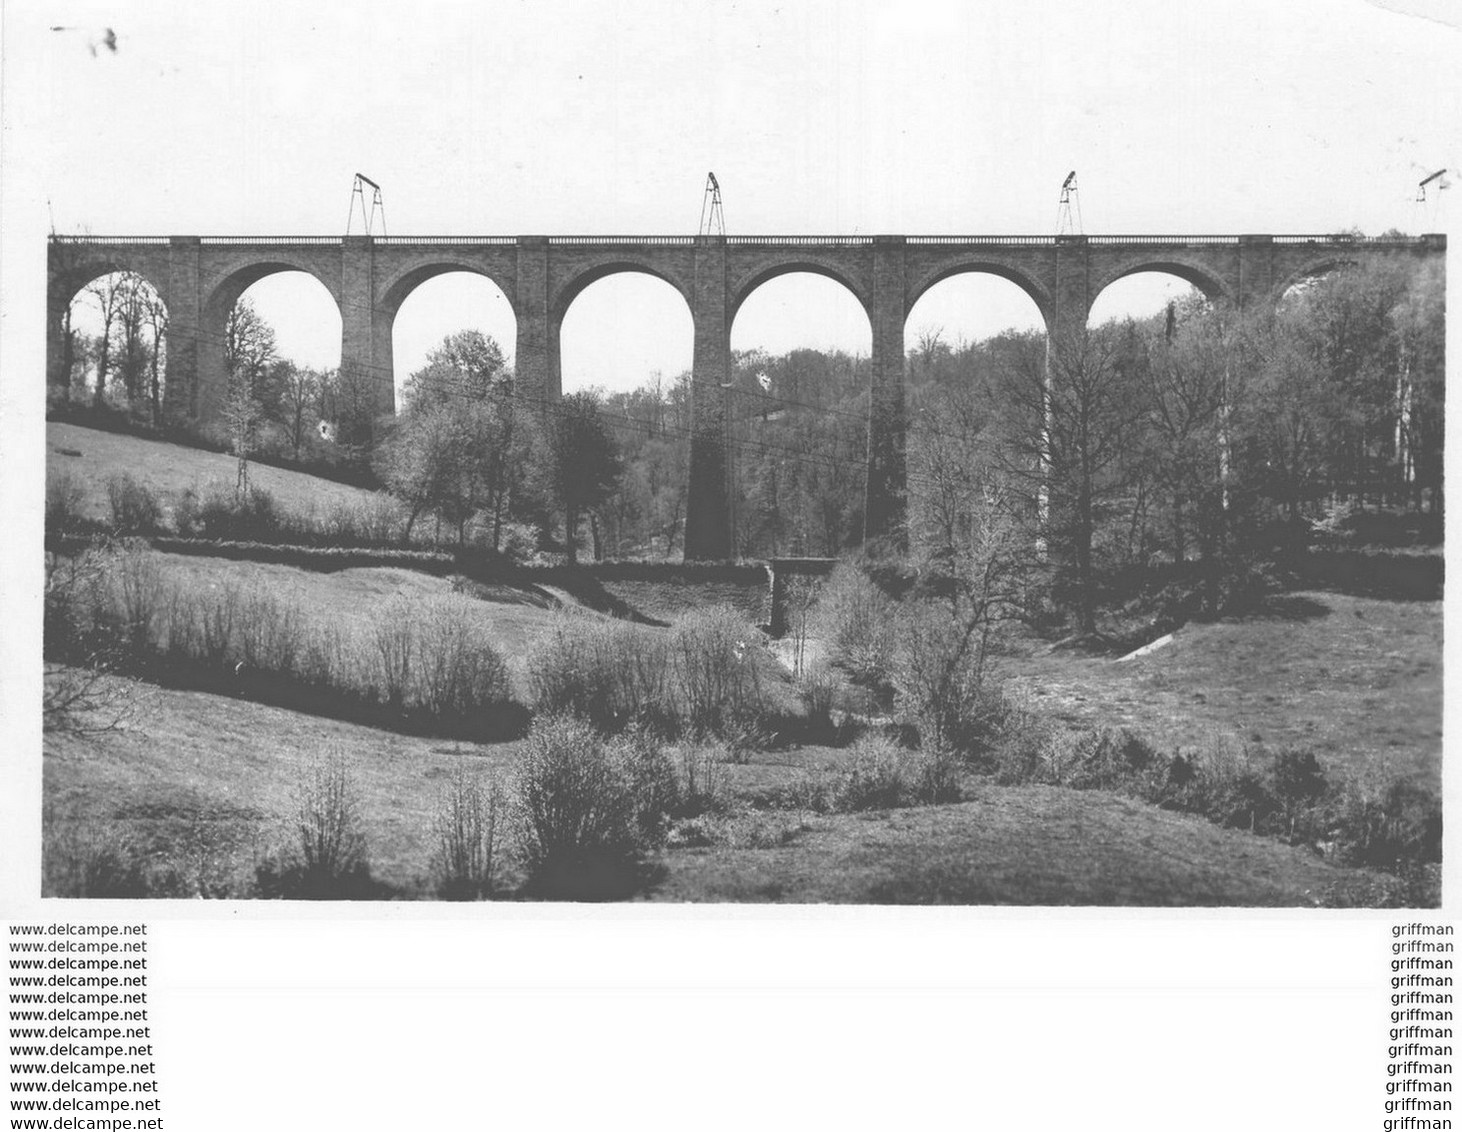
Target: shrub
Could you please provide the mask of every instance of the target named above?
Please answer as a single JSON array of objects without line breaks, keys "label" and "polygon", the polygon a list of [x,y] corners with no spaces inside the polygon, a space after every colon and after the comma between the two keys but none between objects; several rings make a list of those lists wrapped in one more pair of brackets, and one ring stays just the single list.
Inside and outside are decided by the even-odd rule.
[{"label": "shrub", "polygon": [[271,494],[262,488],[252,487],[241,495],[233,489],[214,484],[196,504],[184,494],[175,513],[175,521],[180,534],[222,540],[239,540],[276,541],[288,524]]},{"label": "shrub", "polygon": [[1272,770],[1273,792],[1284,811],[1289,835],[1293,838],[1301,815],[1317,806],[1329,788],[1324,768],[1312,752],[1287,749],[1275,754]]},{"label": "shrub", "polygon": [[118,533],[141,534],[151,534],[161,530],[162,507],[153,491],[125,472],[110,477],[107,484],[107,491],[112,528]]},{"label": "shrub", "polygon": [[530,679],[536,708],[550,714],[569,713],[588,721],[605,733],[614,733],[634,723],[670,731],[674,730],[674,710],[668,702],[669,656],[663,635],[624,622],[596,619],[568,611],[558,618],[550,634],[540,643],[531,663]]},{"label": "shrub", "polygon": [[1000,785],[1011,785],[1044,780],[1054,729],[1049,720],[1034,707],[1028,692],[1020,688],[1008,687],[992,698],[987,705],[983,720],[988,736],[988,760]]},{"label": "shrub", "polygon": [[[465,716],[483,707],[505,702],[511,697],[506,662],[488,642],[484,627],[473,618],[470,600],[444,595],[431,598],[419,610],[414,640],[416,657],[412,684],[414,704],[436,715]],[[402,635],[398,624],[394,635]]]},{"label": "shrub", "polygon": [[257,670],[289,674],[296,672],[303,647],[304,630],[302,614],[298,604],[283,602],[266,590],[256,587],[230,587],[230,596],[232,631],[224,654],[235,662]]},{"label": "shrub", "polygon": [[833,786],[831,802],[834,809],[840,811],[852,811],[894,808],[904,803],[912,785],[907,779],[909,752],[903,751],[884,737],[864,737],[854,745],[850,760]]},{"label": "shrub", "polygon": [[958,802],[963,798],[960,777],[960,762],[951,751],[933,750],[920,753],[917,758],[917,777],[914,787],[914,795],[920,803],[931,805]]},{"label": "shrub", "polygon": [[641,824],[632,781],[622,761],[587,722],[566,715],[536,719],[517,770],[514,797],[519,851],[528,874],[526,893],[568,899],[602,899],[624,894],[633,887],[632,864],[639,842]]},{"label": "shrub", "polygon": [[172,529],[181,537],[196,537],[202,534],[201,509],[201,502],[197,492],[193,487],[184,489],[178,496],[173,506],[172,515]]},{"label": "shrub", "polygon": [[919,727],[923,745],[938,750],[971,750],[975,742],[984,675],[984,637],[979,626],[961,625],[944,603],[920,602],[907,604],[902,623],[894,676],[900,709]]},{"label": "shrub", "polygon": [[307,765],[300,785],[293,822],[298,864],[286,873],[285,888],[287,894],[308,899],[341,899],[359,895],[369,876],[365,855],[365,841],[359,809],[359,791],[341,751],[331,751]]},{"label": "shrub", "polygon": [[673,760],[648,732],[632,727],[617,742],[617,751],[626,771],[634,801],[638,845],[642,848],[656,848],[664,845],[672,816],[682,809],[682,795],[679,780]]},{"label": "shrub", "polygon": [[473,900],[493,895],[495,855],[499,834],[499,818],[502,807],[502,793],[497,779],[471,771],[465,762],[458,764],[438,801],[433,820],[435,839],[434,867],[437,877],[437,892],[442,898],[452,900]]},{"label": "shrub", "polygon": [[46,534],[62,534],[75,531],[84,526],[86,521],[82,509],[85,493],[83,487],[69,471],[63,471],[47,479],[44,521]]},{"label": "shrub", "polygon": [[416,630],[415,615],[408,601],[398,595],[387,603],[373,622],[371,634],[377,663],[373,685],[387,704],[398,709],[404,707],[412,678],[413,656],[415,652]]},{"label": "shrub", "polygon": [[838,660],[858,682],[877,687],[887,684],[891,673],[896,644],[896,613],[893,601],[869,578],[854,566],[841,564],[836,567],[823,586],[813,617],[816,635],[830,642]]},{"label": "shrub", "polygon": [[337,501],[317,520],[310,524],[315,534],[334,545],[382,545],[404,541],[406,515],[400,502],[385,492],[378,492],[361,501]]},{"label": "shrub", "polygon": [[677,690],[677,708],[684,726],[699,734],[729,734],[733,729],[744,734],[748,724],[754,724],[763,712],[764,703],[757,654],[761,636],[728,607],[697,611],[678,623],[673,631],[671,646]]},{"label": "shrub", "polygon": [[1121,790],[1137,787],[1138,791],[1159,759],[1157,753],[1146,740],[1124,728],[1104,728],[1076,733],[1058,732],[1047,735],[1045,760],[1048,772],[1043,781],[1076,789]]},{"label": "shrub", "polygon": [[959,762],[952,752],[928,749],[916,751],[900,746],[886,735],[870,735],[859,739],[852,749],[851,758],[831,785],[829,807],[842,812],[955,802],[961,798]]},{"label": "shrub", "polygon": [[675,750],[674,763],[677,775],[678,815],[684,817],[694,817],[702,814],[719,812],[725,809],[728,802],[722,765],[725,761],[722,750],[713,744],[692,741],[680,744]]},{"label": "shrub", "polygon": [[826,736],[832,734],[834,728],[832,715],[837,693],[837,683],[831,672],[821,666],[814,666],[804,670],[800,682],[803,702],[807,715],[807,728],[813,736]]},{"label": "shrub", "polygon": [[49,812],[45,819],[42,849],[42,895],[51,897],[125,899],[156,895],[144,855],[129,841],[122,837],[85,832],[76,825],[58,822]]},{"label": "shrub", "polygon": [[157,558],[148,551],[137,547],[128,547],[112,556],[105,577],[98,619],[117,643],[135,656],[150,652],[161,635],[167,613],[176,600],[174,587],[165,581]]},{"label": "shrub", "polygon": [[1407,865],[1435,863],[1441,861],[1442,837],[1442,808],[1440,799],[1432,792],[1409,781],[1392,779],[1380,771],[1350,779],[1342,789],[1335,831],[1337,846],[1343,859],[1355,865],[1397,869]]}]

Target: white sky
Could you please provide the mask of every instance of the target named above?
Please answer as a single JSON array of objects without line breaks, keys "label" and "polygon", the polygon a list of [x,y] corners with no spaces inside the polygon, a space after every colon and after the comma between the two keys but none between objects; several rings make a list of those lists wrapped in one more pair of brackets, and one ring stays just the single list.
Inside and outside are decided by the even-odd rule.
[{"label": "white sky", "polygon": [[[684,233],[695,231],[707,169],[720,178],[729,233],[1051,233],[1061,178],[1077,169],[1086,232],[1209,233],[1416,229],[1415,185],[1428,171],[1459,165],[1456,29],[1358,1],[1174,4],[747,2],[728,3],[230,4],[151,2],[6,5],[7,65],[16,69],[8,112],[33,144],[36,206],[49,199],[57,230],[128,234],[340,234],[345,225],[352,176],[358,169],[382,184],[391,234]],[[690,365],[690,315],[668,284],[623,275],[589,288],[571,310],[563,332],[565,386],[622,386]],[[749,300],[733,328],[733,347],[868,349],[868,324],[851,297],[815,276],[779,280]],[[486,282],[451,277],[426,286],[403,308],[396,335],[399,376],[447,331],[477,324],[512,353],[513,321],[504,299]],[[943,326],[950,341],[1037,323],[1034,308],[1009,283],[976,276],[933,291],[909,319],[909,342],[926,325]],[[339,317],[324,290],[300,275],[266,279],[251,292],[292,356],[322,366],[339,360]],[[1171,284],[1143,276],[1102,299],[1101,315],[1159,308]],[[85,34],[46,31],[54,24],[116,28],[118,53],[89,53]]]}]

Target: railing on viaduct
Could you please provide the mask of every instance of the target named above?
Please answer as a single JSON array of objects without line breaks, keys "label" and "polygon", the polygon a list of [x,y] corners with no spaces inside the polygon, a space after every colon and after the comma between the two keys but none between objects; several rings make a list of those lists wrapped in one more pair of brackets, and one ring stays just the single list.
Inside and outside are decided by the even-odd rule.
[{"label": "railing on viaduct", "polygon": [[872,341],[865,533],[870,538],[902,531],[905,480],[904,323],[915,302],[929,288],[952,275],[979,271],[1005,277],[1031,296],[1052,334],[1085,325],[1093,300],[1112,281],[1144,270],[1165,271],[1185,279],[1209,297],[1242,304],[1277,299],[1292,283],[1344,263],[1395,255],[1445,258],[1445,236],[1247,235],[753,235],[722,237],[658,235],[504,236],[53,236],[48,265],[48,380],[63,383],[64,315],[73,297],[89,280],[115,270],[135,271],[156,287],[169,311],[166,393],[170,415],[204,423],[219,415],[224,393],[223,328],[232,305],[249,285],[276,271],[301,270],[316,277],[334,296],[342,316],[342,367],[370,377],[378,410],[395,410],[391,327],[401,304],[416,286],[437,274],[465,270],[485,275],[502,290],[517,317],[515,368],[518,388],[534,400],[551,401],[560,396],[559,333],[564,315],[577,294],[599,278],[622,271],[646,272],[670,282],[688,302],[694,328],[691,454],[685,546],[688,558],[726,558],[731,551],[728,467],[724,438],[731,324],[743,300],[762,283],[785,272],[808,271],[831,277],[851,290],[869,317]]}]

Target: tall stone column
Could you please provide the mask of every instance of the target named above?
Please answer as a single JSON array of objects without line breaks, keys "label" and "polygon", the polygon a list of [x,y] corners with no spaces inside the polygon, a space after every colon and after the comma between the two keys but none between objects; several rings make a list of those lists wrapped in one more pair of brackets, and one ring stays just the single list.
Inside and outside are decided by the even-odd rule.
[{"label": "tall stone column", "polygon": [[[374,242],[370,236],[346,236],[343,241],[341,255],[340,303],[342,316],[342,338],[341,367],[343,373],[364,375],[372,392],[373,411],[380,416],[395,412],[395,386],[390,347],[390,316],[377,308],[374,287]],[[384,340],[384,356],[380,356]]]},{"label": "tall stone column", "polygon": [[[166,290],[163,296],[168,316],[164,381],[164,415],[170,424],[201,423],[216,417],[222,399],[223,373],[222,325],[217,328],[218,340],[211,342],[212,350],[205,349],[203,317],[203,296],[200,275],[201,243],[197,236],[178,236],[169,240],[167,278],[162,283]],[[204,358],[214,362],[214,369],[203,370]]]},{"label": "tall stone column", "polygon": [[904,237],[898,236],[877,236],[874,243],[873,291],[868,312],[872,328],[872,354],[864,534],[865,540],[886,539],[902,550],[907,546],[906,507],[906,435],[904,330],[906,305]]},{"label": "tall stone column", "polygon": [[731,558],[733,547],[730,512],[730,469],[727,446],[728,394],[726,386],[730,379],[730,363],[726,247],[724,236],[701,236],[696,239],[693,295],[694,345],[692,376],[692,426],[684,553],[686,560],[710,560]]},{"label": "tall stone column", "polygon": [[549,244],[546,236],[520,236],[517,245],[515,381],[518,393],[532,403],[557,401],[561,394],[561,374],[559,366],[558,327],[549,310],[548,279]]},{"label": "tall stone column", "polygon": [[1054,276],[1051,289],[1052,308],[1047,317],[1048,344],[1064,344],[1084,333],[1093,297],[1090,291],[1090,259],[1089,246],[1085,236],[1057,236],[1054,257]]},{"label": "tall stone column", "polygon": [[1274,255],[1275,249],[1273,236],[1250,234],[1240,236],[1237,274],[1238,282],[1233,298],[1236,305],[1246,306],[1271,294],[1276,284]]},{"label": "tall stone column", "polygon": [[64,289],[53,281],[52,285],[48,288],[46,334],[46,365],[48,392],[48,401],[53,397],[61,401],[68,400],[70,375],[66,359],[66,339],[65,326],[66,314],[71,302],[71,296],[64,294]]}]

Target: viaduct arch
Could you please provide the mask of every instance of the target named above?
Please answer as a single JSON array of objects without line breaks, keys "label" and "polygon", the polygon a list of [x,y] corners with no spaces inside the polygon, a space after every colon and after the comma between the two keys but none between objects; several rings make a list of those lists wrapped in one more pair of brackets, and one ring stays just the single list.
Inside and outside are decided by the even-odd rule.
[{"label": "viaduct arch", "polygon": [[170,312],[166,397],[173,419],[208,420],[218,412],[223,387],[222,318],[247,285],[277,270],[304,270],[319,280],[337,300],[342,316],[342,365],[371,375],[378,411],[395,411],[391,330],[399,306],[417,285],[442,272],[466,270],[487,276],[504,292],[517,319],[516,374],[519,389],[530,398],[556,400],[560,394],[559,328],[572,299],[593,281],[620,271],[640,271],[665,279],[686,298],[694,323],[692,430],[685,546],[687,558],[722,559],[732,552],[724,431],[732,319],[746,297],[764,281],[796,270],[826,275],[845,285],[863,306],[873,330],[865,538],[901,535],[905,488],[904,323],[915,302],[936,282],[966,272],[994,273],[1017,284],[1036,302],[1051,335],[1084,328],[1093,300],[1110,282],[1141,271],[1162,271],[1183,277],[1208,296],[1241,304],[1276,300],[1293,281],[1337,263],[1400,255],[1445,260],[1446,237],[1433,234],[1413,238],[1282,235],[1192,236],[825,236],[143,237],[52,237],[48,250],[48,380],[61,381],[64,312],[74,294],[91,279],[114,270],[136,271],[156,287]]}]

